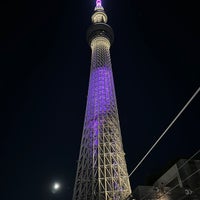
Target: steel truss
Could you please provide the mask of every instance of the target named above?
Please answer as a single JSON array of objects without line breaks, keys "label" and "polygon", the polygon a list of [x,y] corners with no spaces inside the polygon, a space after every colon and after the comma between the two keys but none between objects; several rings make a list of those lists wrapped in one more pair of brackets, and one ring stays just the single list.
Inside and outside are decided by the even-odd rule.
[{"label": "steel truss", "polygon": [[[122,142],[117,106],[110,55],[110,39],[100,35],[93,38],[90,44],[92,51],[90,78],[85,117],[77,170],[73,196],[73,200],[125,200],[130,196],[131,190]],[[100,16],[101,12],[98,10],[98,19],[95,14],[94,22],[101,20]],[[106,16],[104,12],[102,12],[102,19],[106,22],[104,17]]]}]

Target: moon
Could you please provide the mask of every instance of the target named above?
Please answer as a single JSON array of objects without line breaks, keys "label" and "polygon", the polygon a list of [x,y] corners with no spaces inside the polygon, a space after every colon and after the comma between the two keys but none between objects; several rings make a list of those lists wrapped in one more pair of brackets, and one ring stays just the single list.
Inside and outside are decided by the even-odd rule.
[{"label": "moon", "polygon": [[54,182],[56,183],[53,183],[52,189],[52,193],[55,193],[59,191],[61,187],[61,184],[58,182]]},{"label": "moon", "polygon": [[60,188],[60,184],[58,183],[54,183],[54,186],[53,186],[55,190],[58,190]]}]

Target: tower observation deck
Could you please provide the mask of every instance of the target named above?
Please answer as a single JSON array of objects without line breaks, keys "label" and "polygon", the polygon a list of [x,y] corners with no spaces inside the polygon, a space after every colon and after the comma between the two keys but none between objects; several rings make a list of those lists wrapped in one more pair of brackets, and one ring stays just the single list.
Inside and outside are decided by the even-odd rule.
[{"label": "tower observation deck", "polygon": [[91,16],[92,23],[87,32],[87,40],[92,50],[91,59],[91,65],[89,85],[85,118],[80,149],[78,164],[73,195],[73,200],[126,200],[131,194],[131,190],[122,142],[119,120],[115,93],[110,54],[110,47],[114,38],[113,30],[107,23],[108,19],[103,7],[101,0],[97,0],[93,15]]}]

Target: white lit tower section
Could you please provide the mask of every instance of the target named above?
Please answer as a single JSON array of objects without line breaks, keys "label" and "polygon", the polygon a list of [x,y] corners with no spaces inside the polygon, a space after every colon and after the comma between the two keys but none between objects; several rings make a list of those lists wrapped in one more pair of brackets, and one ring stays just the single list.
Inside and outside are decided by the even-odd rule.
[{"label": "white lit tower section", "polygon": [[101,0],[97,0],[95,9],[91,19],[92,19],[92,23],[87,32],[87,39],[92,51],[90,77],[86,111],[79,156],[77,171],[73,195],[73,200],[126,200],[131,194],[131,189],[130,185],[122,142],[119,120],[115,93],[110,54],[110,48],[114,37],[112,29],[107,23],[107,16],[101,3]]}]

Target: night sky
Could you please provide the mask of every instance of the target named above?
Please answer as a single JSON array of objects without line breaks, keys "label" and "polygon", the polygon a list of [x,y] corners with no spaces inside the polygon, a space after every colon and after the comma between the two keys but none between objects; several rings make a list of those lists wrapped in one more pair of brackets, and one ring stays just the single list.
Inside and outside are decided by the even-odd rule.
[{"label": "night sky", "polygon": [[[86,41],[86,31],[89,25],[95,2],[91,0],[75,1],[30,0],[28,1],[8,1],[1,6],[0,69],[0,89],[1,93],[0,116],[0,164],[1,190],[0,199],[9,200],[51,200],[55,199],[64,200],[71,200],[82,132],[86,102],[90,65],[90,49]],[[197,89],[200,85],[200,53],[199,8],[194,1],[160,0],[104,0],[104,7],[109,18],[109,24],[113,27],[115,34],[115,40],[111,50],[114,78],[124,147],[129,173],[139,161]],[[145,161],[131,177],[130,181],[133,189],[138,185],[147,184],[162,172],[162,170],[180,158],[188,158],[199,149],[200,119],[200,93]],[[62,182],[62,190],[58,193],[53,195],[50,190],[50,185],[54,180]]]}]

